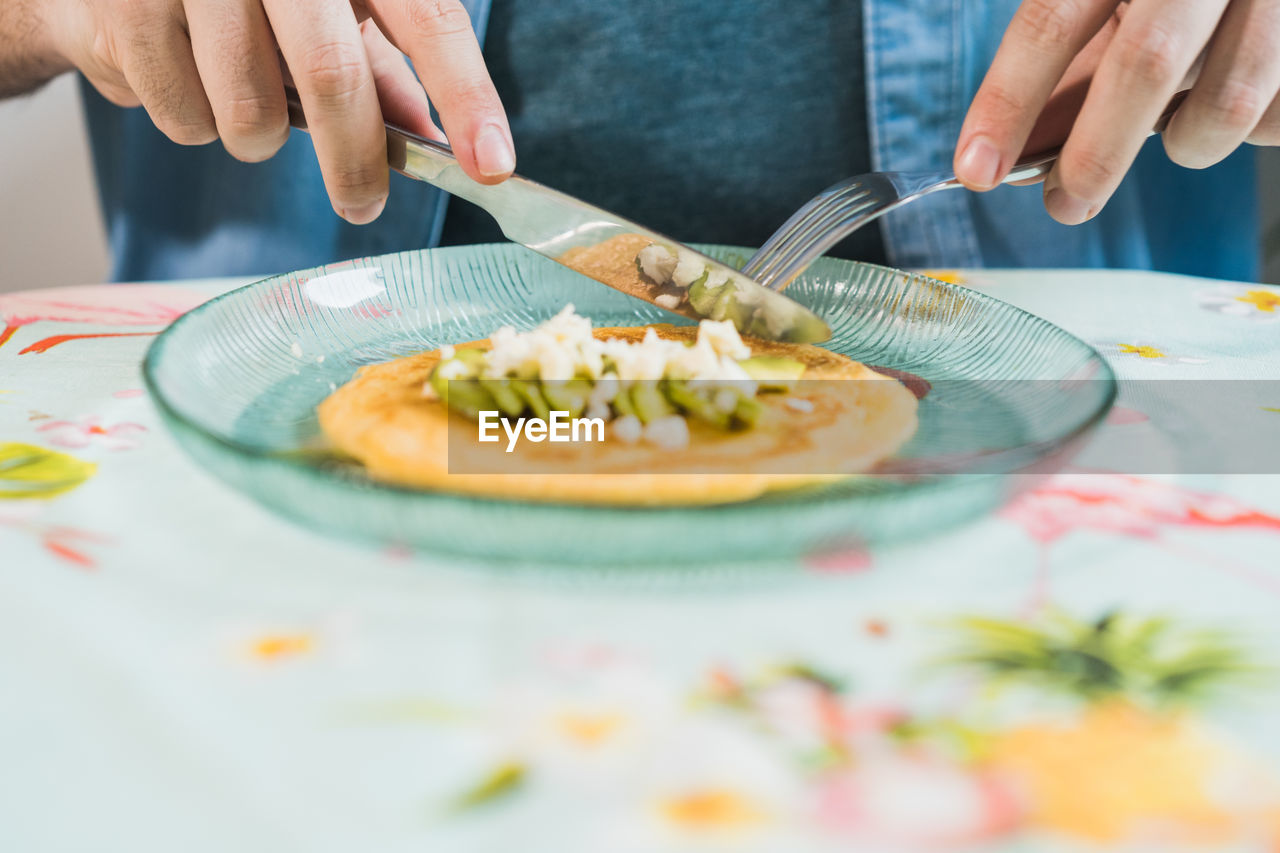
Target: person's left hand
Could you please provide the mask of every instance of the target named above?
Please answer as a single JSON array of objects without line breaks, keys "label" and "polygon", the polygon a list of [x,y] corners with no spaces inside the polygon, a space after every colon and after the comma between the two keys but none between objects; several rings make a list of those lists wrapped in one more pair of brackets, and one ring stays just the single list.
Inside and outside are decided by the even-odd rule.
[{"label": "person's left hand", "polygon": [[1095,53],[1096,72],[1059,158],[1044,187],[1046,209],[1059,222],[1076,225],[1095,216],[1113,194],[1169,100],[1179,89],[1192,88],[1162,137],[1170,158],[1183,166],[1202,169],[1223,159],[1242,143],[1280,146],[1280,0],[1023,0],[963,123],[954,163],[956,174],[970,189],[985,190],[997,185],[1021,154],[1043,109],[1065,76],[1078,71],[1084,53]]}]

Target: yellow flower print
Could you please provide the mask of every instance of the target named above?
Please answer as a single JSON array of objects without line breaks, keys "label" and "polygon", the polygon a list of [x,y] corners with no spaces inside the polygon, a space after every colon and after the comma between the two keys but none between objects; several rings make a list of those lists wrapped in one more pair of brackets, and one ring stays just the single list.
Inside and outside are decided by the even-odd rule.
[{"label": "yellow flower print", "polygon": [[250,651],[253,656],[263,659],[278,659],[308,653],[313,647],[313,639],[307,634],[270,634],[258,638],[250,645]]},{"label": "yellow flower print", "polygon": [[1201,308],[1217,313],[1246,319],[1256,323],[1272,323],[1280,321],[1280,290],[1263,286],[1245,286],[1234,284],[1224,284],[1216,287],[1197,292],[1196,296]]},{"label": "yellow flower print", "polygon": [[954,284],[965,284],[965,279],[962,273],[957,270],[935,269],[921,270],[922,274],[939,281]]},{"label": "yellow flower print", "polygon": [[660,803],[660,811],[667,820],[683,828],[698,831],[733,829],[752,825],[765,821],[766,815],[749,797],[728,789],[707,789],[691,791],[667,798]]},{"label": "yellow flower print", "polygon": [[1099,344],[1100,351],[1109,356],[1135,356],[1152,365],[1199,365],[1207,363],[1208,359],[1171,354],[1164,349],[1150,344],[1140,343]]},{"label": "yellow flower print", "polygon": [[1280,305],[1280,293],[1273,291],[1261,289],[1251,289],[1244,294],[1236,297],[1237,301],[1243,302],[1254,306],[1257,310],[1269,313],[1275,312]]},{"label": "yellow flower print", "polygon": [[593,747],[606,741],[622,727],[625,721],[624,716],[619,713],[602,712],[598,713],[566,711],[558,715],[555,722],[560,733],[570,740],[585,747]]},{"label": "yellow flower print", "polygon": [[1165,353],[1158,349],[1149,345],[1136,345],[1121,343],[1117,345],[1123,354],[1134,354],[1144,358],[1154,359],[1167,357]]}]

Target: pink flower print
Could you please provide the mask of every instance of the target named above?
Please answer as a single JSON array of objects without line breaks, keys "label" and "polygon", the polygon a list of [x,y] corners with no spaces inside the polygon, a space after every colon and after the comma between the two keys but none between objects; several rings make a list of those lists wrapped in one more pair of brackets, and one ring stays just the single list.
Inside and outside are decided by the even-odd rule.
[{"label": "pink flower print", "polygon": [[69,340],[96,337],[154,335],[179,316],[204,301],[204,297],[183,288],[157,285],[120,285],[108,287],[94,285],[0,294],[0,348],[22,327],[39,322],[78,323],[110,327],[129,326],[158,326],[156,330],[142,331],[55,335],[28,345],[20,353],[40,353]]},{"label": "pink flower print", "polygon": [[991,773],[976,771],[924,752],[882,750],[865,756],[850,772],[829,777],[817,792],[816,816],[820,825],[864,842],[895,849],[948,848],[1001,837],[1015,830],[1021,821],[1023,808],[1013,791]]},{"label": "pink flower print", "polygon": [[1021,526],[1040,546],[1038,566],[1027,612],[1033,615],[1049,603],[1049,545],[1075,530],[1101,531],[1138,538],[1185,557],[1194,557],[1273,595],[1280,596],[1280,582],[1272,573],[1198,549],[1186,542],[1173,542],[1164,534],[1171,529],[1239,529],[1280,532],[1280,516],[1268,514],[1225,495],[1194,491],[1162,481],[1129,476],[1096,474],[1092,475],[1059,475],[1043,486],[1022,495],[1000,512],[1000,516]]},{"label": "pink flower print", "polygon": [[1242,504],[1227,496],[1193,491],[1160,481],[1117,475],[1065,475],[1021,496],[1001,512],[1002,516],[1021,525],[1033,539],[1047,544],[1076,529],[1100,530],[1153,539],[1165,528],[1176,527],[1246,528],[1280,530],[1280,519]]},{"label": "pink flower print", "polygon": [[48,434],[47,439],[53,444],[69,448],[82,448],[94,443],[114,451],[134,449],[141,445],[141,433],[146,432],[146,427],[136,423],[124,422],[104,426],[98,417],[90,417],[77,421],[55,421],[42,425],[37,431]]}]

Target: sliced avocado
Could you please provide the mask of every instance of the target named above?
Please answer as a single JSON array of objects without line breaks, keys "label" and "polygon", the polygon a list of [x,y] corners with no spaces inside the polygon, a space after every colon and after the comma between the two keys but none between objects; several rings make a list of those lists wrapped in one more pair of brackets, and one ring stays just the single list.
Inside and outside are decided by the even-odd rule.
[{"label": "sliced avocado", "polygon": [[780,357],[756,356],[737,362],[750,377],[756,381],[760,391],[785,391],[790,389],[793,382],[801,377],[805,370],[805,365],[798,361]]},{"label": "sliced avocado", "polygon": [[708,274],[704,273],[689,286],[689,302],[695,312],[702,316],[709,316],[721,292],[729,286],[728,282],[712,287],[707,287]]},{"label": "sliced avocado", "polygon": [[535,416],[544,420],[549,418],[550,408],[538,382],[534,380],[513,379],[509,381],[512,390],[527,403],[528,408],[533,412]]},{"label": "sliced avocado", "polygon": [[557,411],[567,411],[570,417],[578,417],[585,411],[592,386],[590,380],[578,378],[569,380],[548,380],[542,382],[542,391],[551,408]]},{"label": "sliced avocado", "polygon": [[720,429],[728,429],[730,425],[730,413],[718,408],[709,396],[679,380],[668,380],[665,386],[666,396],[675,406],[687,415],[708,423]]},{"label": "sliced avocado", "polygon": [[752,309],[741,301],[735,288],[731,282],[721,288],[711,309],[709,315],[711,319],[719,321],[728,320],[740,331],[744,331],[747,327],[751,318]]},{"label": "sliced avocado", "polygon": [[630,388],[622,388],[614,397],[612,401],[612,407],[618,416],[625,416],[629,415],[638,417],[635,407],[629,392]]},{"label": "sliced avocado", "polygon": [[737,405],[730,417],[730,429],[746,429],[755,425],[763,412],[763,405],[757,398],[743,394],[739,398]]},{"label": "sliced avocado", "polygon": [[487,351],[473,347],[455,349],[453,358],[466,364],[476,372],[481,367],[487,358]]},{"label": "sliced avocado", "polygon": [[526,404],[523,398],[512,389],[510,380],[502,379],[478,379],[479,383],[493,398],[502,414],[508,417],[517,417],[526,409]]},{"label": "sliced avocado", "polygon": [[501,411],[493,397],[476,379],[455,379],[447,381],[446,391],[441,396],[449,407],[471,418],[478,418],[481,411]]},{"label": "sliced avocado", "polygon": [[469,379],[478,376],[487,354],[479,349],[471,348],[456,350],[454,356],[449,359],[439,361],[433,369],[428,380],[432,388],[442,400],[447,398],[447,385],[450,380],[445,379],[441,374],[441,369],[447,364],[457,361],[466,366],[463,374],[455,377],[455,381],[461,379]]},{"label": "sliced avocado", "polygon": [[676,413],[676,409],[660,390],[656,381],[648,380],[635,382],[628,390],[629,395],[636,415],[643,423],[649,423],[653,421]]},{"label": "sliced avocado", "polygon": [[741,332],[746,335],[765,338],[770,338],[772,335],[766,315],[767,313],[766,309],[762,308],[753,313],[750,319],[745,326],[740,328]]}]

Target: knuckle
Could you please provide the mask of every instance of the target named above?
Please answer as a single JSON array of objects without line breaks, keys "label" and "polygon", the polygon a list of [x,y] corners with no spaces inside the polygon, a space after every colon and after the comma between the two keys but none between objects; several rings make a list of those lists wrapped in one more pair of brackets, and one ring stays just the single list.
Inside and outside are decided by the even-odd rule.
[{"label": "knuckle", "polygon": [[1248,129],[1254,126],[1269,104],[1269,100],[1255,84],[1241,80],[1226,80],[1205,100],[1205,108],[1211,121],[1232,129]]},{"label": "knuckle", "polygon": [[302,58],[302,73],[310,82],[316,95],[321,98],[343,99],[362,89],[367,81],[366,59],[360,47],[342,42],[325,42],[309,48]]},{"label": "knuckle", "polygon": [[1078,22],[1080,18],[1078,6],[1074,0],[1026,0],[1019,8],[1020,35],[1033,44],[1048,47],[1060,46],[1075,39],[1079,28]]},{"label": "knuckle", "polygon": [[361,205],[380,199],[384,193],[387,180],[386,166],[378,167],[371,165],[344,165],[334,169],[332,178],[335,197],[340,197],[347,206]]},{"label": "knuckle", "polygon": [[115,44],[108,30],[99,28],[94,34],[88,49],[88,62],[92,67],[100,69],[118,69],[120,65]]},{"label": "knuckle", "polygon": [[1118,182],[1122,171],[1114,159],[1095,149],[1083,148],[1064,155],[1062,162],[1062,184],[1070,193],[1078,198],[1093,198],[1106,188]]},{"label": "knuckle", "polygon": [[1138,32],[1117,34],[1115,46],[1117,66],[1130,78],[1147,84],[1163,84],[1180,75],[1176,66],[1178,55],[1178,40],[1169,30],[1159,26],[1150,26]]},{"label": "knuckle", "polygon": [[1026,100],[1001,83],[992,82],[983,86],[982,94],[984,111],[996,117],[998,121],[1012,120],[1021,116],[1026,112],[1028,105]]},{"label": "knuckle", "polygon": [[256,162],[270,158],[282,147],[289,134],[287,115],[282,106],[274,99],[265,95],[251,95],[234,98],[225,104],[219,126],[225,147],[235,158],[248,162]]},{"label": "knuckle", "polygon": [[250,136],[277,131],[288,122],[283,106],[278,99],[263,93],[231,97],[222,105],[223,123],[230,133]]},{"label": "knuckle", "polygon": [[405,0],[405,17],[408,23],[414,30],[440,36],[447,36],[471,32],[471,20],[465,9],[456,0]]},{"label": "knuckle", "polygon": [[460,84],[440,99],[449,101],[447,108],[453,112],[474,113],[490,112],[494,109],[495,94],[492,88],[484,82],[474,81]]},{"label": "knuckle", "polygon": [[158,127],[166,136],[179,145],[192,146],[198,146],[208,144],[218,138],[216,129],[212,122],[207,120],[175,117],[156,122]]}]

